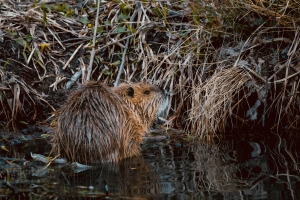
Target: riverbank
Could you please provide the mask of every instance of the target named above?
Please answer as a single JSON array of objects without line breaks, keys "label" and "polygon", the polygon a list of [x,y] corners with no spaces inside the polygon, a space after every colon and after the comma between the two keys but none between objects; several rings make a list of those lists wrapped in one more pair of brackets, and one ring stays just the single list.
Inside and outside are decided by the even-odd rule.
[{"label": "riverbank", "polygon": [[54,118],[53,112],[59,108],[70,91],[89,79],[104,82],[111,86],[120,81],[130,81],[135,82],[144,79],[161,86],[169,92],[171,101],[167,126],[171,128],[179,128],[207,140],[226,129],[241,129],[248,130],[265,128],[277,130],[282,129],[299,129],[299,39],[299,7],[296,1],[279,1],[275,4],[268,0],[265,4],[245,0],[224,2],[188,1],[111,1],[103,2],[98,6],[91,1],[79,2],[66,1],[57,3],[52,1],[42,3],[6,1],[1,3],[0,16],[2,25],[0,31],[0,97],[1,102],[0,117],[0,125],[2,130],[18,132],[29,125],[40,123],[50,124]]}]

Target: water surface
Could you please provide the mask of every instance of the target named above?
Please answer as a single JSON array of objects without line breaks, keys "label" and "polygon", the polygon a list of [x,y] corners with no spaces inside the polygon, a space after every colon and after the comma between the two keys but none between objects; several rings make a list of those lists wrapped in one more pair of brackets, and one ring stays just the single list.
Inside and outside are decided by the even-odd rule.
[{"label": "water surface", "polygon": [[[233,138],[221,139],[210,145],[195,139],[185,140],[172,139],[167,141],[149,143],[142,145],[142,156],[124,160],[117,165],[106,164],[102,165],[95,165],[91,168],[80,172],[73,169],[68,165],[51,165],[45,168],[45,164],[23,159],[6,164],[2,162],[1,166],[0,193],[2,198],[26,198],[30,199],[40,198],[44,199],[87,198],[145,199],[300,199],[299,188],[300,184],[299,177],[299,157],[297,145],[299,137],[294,133],[285,133],[281,135],[270,133],[270,135],[261,137]],[[5,180],[9,177],[9,181]]]}]

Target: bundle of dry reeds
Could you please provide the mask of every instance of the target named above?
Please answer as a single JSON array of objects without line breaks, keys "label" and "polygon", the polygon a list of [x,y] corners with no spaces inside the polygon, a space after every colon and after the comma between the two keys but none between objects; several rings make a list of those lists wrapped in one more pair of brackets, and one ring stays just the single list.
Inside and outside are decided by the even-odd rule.
[{"label": "bundle of dry reeds", "polygon": [[251,76],[243,68],[239,67],[230,67],[219,72],[215,74],[207,81],[205,85],[194,89],[193,98],[193,103],[192,108],[190,112],[190,120],[192,124],[192,130],[198,135],[204,138],[206,137],[208,133],[216,133],[224,130],[229,117],[234,114],[233,110],[239,103],[244,97],[237,98],[241,90],[245,90],[247,82],[251,81]]}]

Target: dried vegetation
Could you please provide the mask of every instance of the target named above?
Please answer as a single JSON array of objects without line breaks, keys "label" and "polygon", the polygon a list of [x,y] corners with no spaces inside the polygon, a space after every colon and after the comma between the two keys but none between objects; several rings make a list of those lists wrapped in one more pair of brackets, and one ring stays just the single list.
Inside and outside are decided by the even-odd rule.
[{"label": "dried vegetation", "polygon": [[[270,128],[299,128],[299,78],[300,6],[298,1],[269,0],[265,1],[234,0],[218,1],[176,1],[172,0],[152,1],[101,1],[99,7],[91,1],[82,1],[78,3],[69,1],[21,1],[5,0],[0,2],[0,72],[1,76],[0,97],[2,108],[0,112],[2,126],[7,128],[19,122],[26,116],[24,123],[36,118],[35,109],[36,101],[45,100],[42,106],[49,112],[38,119],[45,119],[50,116],[50,112],[58,106],[53,96],[63,88],[70,88],[75,81],[96,80],[116,85],[119,81],[138,81],[144,78],[162,86],[170,92],[172,104],[169,112],[170,116],[169,127],[183,128],[203,138],[207,138],[230,127],[255,127],[264,126]],[[11,82],[6,78],[10,72],[17,82]],[[20,104],[26,105],[31,111],[21,110]],[[19,86],[20,94],[15,91],[17,83]],[[23,94],[22,102],[19,95]]]}]

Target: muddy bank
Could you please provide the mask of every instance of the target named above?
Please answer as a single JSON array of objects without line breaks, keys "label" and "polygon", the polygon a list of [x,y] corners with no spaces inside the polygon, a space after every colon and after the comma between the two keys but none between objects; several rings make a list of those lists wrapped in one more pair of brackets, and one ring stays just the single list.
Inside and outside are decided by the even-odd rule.
[{"label": "muddy bank", "polygon": [[[138,81],[145,79],[162,87],[169,92],[172,106],[169,111],[170,120],[167,126],[184,129],[207,140],[228,128],[243,128],[247,130],[257,127],[263,127],[276,130],[287,128],[292,129],[299,129],[299,53],[298,49],[299,39],[297,20],[299,16],[297,4],[281,2],[267,6],[254,2],[245,0],[236,6],[229,2],[208,4],[204,1],[192,2],[175,2],[171,1],[143,2],[127,1],[117,2],[109,1],[98,6],[89,1],[85,3],[68,2],[60,3],[53,2],[41,3],[5,1],[1,4],[0,13],[3,24],[0,30],[0,84],[1,106],[0,115],[0,126],[8,131],[22,129],[24,124],[33,124],[47,120],[53,111],[60,107],[67,94],[64,90],[75,82],[74,86],[88,80],[95,80],[111,85],[119,81]],[[277,6],[286,8],[289,12],[279,11]],[[97,10],[102,14],[97,15]],[[241,12],[246,15],[241,17]],[[275,15],[282,17],[271,17]]]}]

